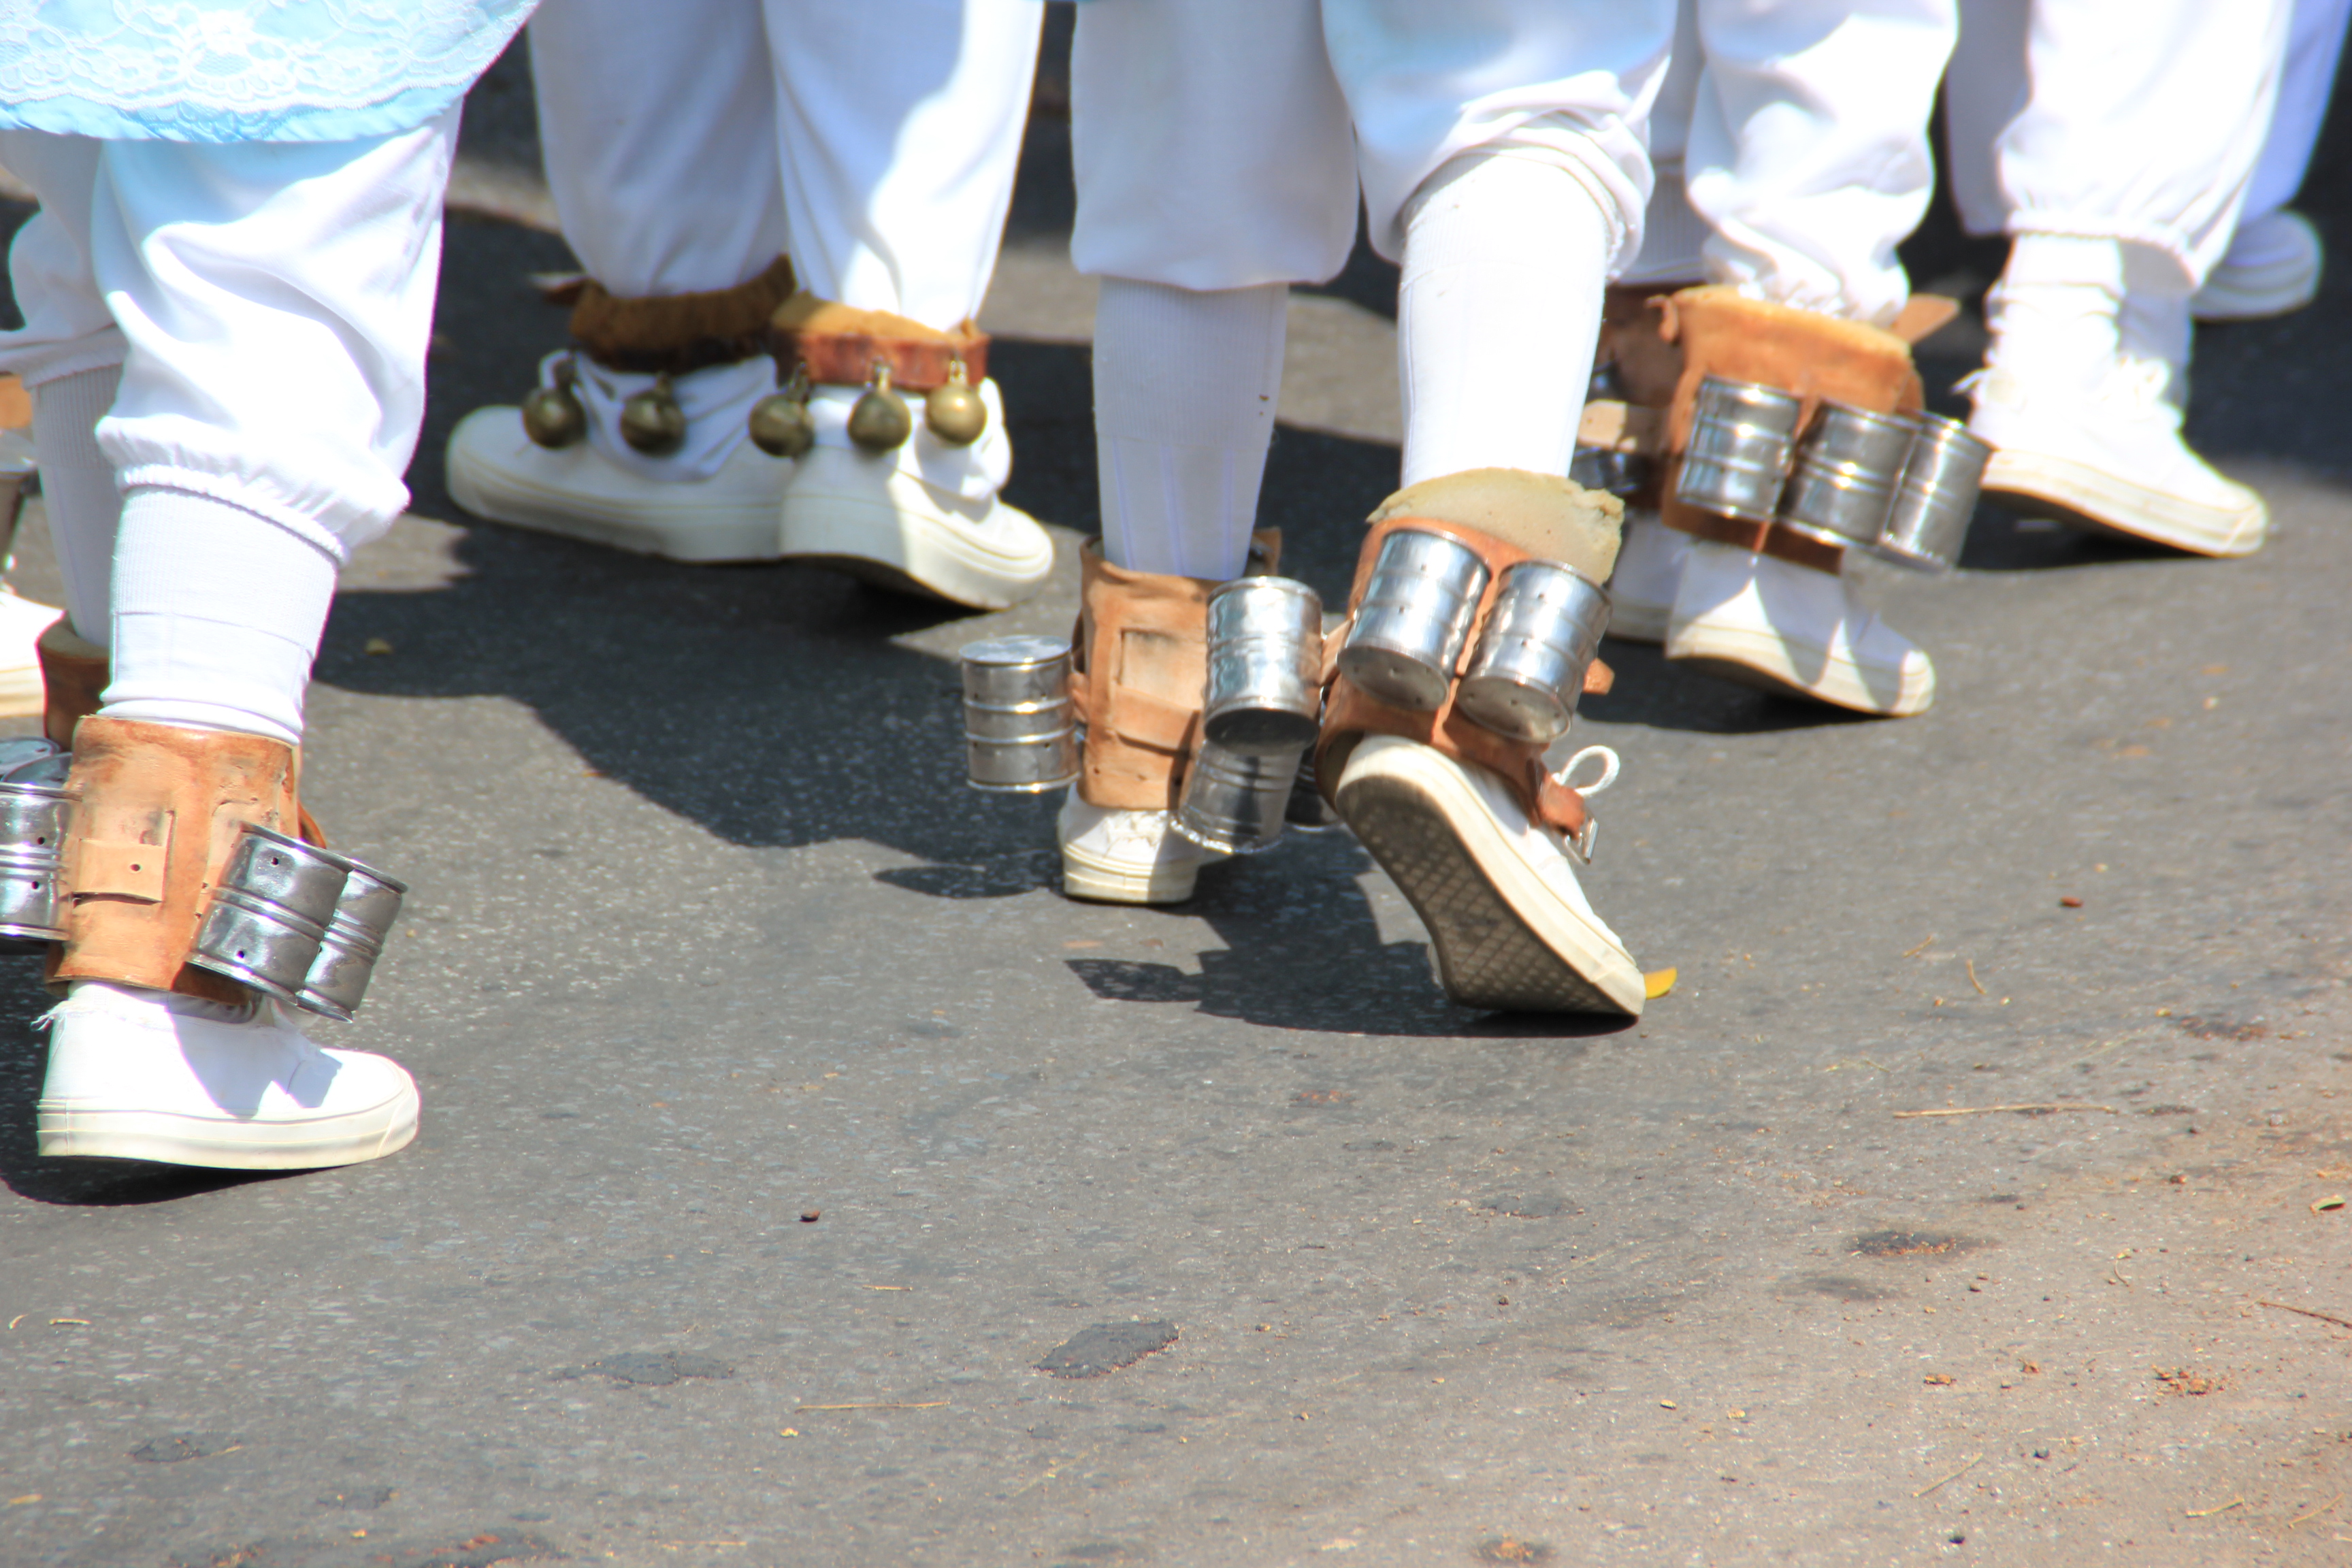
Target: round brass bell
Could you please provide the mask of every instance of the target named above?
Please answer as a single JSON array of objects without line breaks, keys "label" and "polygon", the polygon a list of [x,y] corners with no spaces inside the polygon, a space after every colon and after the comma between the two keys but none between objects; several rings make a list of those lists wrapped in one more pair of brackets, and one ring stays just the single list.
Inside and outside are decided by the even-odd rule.
[{"label": "round brass bell", "polygon": [[649,456],[662,456],[677,450],[683,443],[687,431],[687,418],[671,392],[667,376],[658,376],[654,386],[630,395],[622,405],[619,423],[622,437],[633,449]]},{"label": "round brass bell", "polygon": [[847,422],[847,435],[860,447],[875,452],[891,450],[904,444],[912,434],[912,417],[904,398],[892,390],[887,366],[877,363],[874,381],[852,406]]},{"label": "round brass bell", "polygon": [[946,444],[960,447],[968,446],[979,439],[987,427],[988,411],[981,395],[967,383],[965,367],[960,359],[951,364],[948,381],[929,393],[925,401],[925,422],[934,436]]},{"label": "round brass bell", "polygon": [[533,443],[549,449],[562,449],[583,440],[587,431],[587,413],[569,383],[536,387],[524,397],[520,409],[525,433]]},{"label": "round brass bell", "polygon": [[804,399],[782,391],[764,397],[753,405],[749,416],[749,435],[754,445],[770,456],[780,459],[797,459],[812,448],[815,439],[814,424]]}]

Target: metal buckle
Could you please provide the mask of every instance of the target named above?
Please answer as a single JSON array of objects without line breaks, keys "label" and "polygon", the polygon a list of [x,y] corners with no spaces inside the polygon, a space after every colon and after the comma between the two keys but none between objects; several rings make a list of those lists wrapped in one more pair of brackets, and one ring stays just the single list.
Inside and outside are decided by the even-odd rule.
[{"label": "metal buckle", "polygon": [[1586,822],[1579,832],[1571,836],[1564,836],[1564,841],[1576,854],[1581,862],[1588,866],[1591,865],[1594,844],[1597,838],[1598,818],[1588,810]]}]

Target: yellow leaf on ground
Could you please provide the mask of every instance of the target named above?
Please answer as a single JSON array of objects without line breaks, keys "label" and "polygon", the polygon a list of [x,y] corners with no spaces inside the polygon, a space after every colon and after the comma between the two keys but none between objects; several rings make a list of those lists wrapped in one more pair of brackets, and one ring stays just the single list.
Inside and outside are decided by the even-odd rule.
[{"label": "yellow leaf on ground", "polygon": [[1678,976],[1678,969],[1674,966],[1646,973],[1643,977],[1645,998],[1654,1000],[1666,995],[1675,988]]}]

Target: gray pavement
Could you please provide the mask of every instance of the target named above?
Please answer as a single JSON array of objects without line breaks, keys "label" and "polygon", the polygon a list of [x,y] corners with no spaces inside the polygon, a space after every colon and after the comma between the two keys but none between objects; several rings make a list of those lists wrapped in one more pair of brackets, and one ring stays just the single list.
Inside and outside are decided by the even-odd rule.
[{"label": "gray pavement", "polygon": [[[307,784],[332,832],[416,888],[362,1021],[332,1037],[406,1062],[427,1096],[419,1144],[378,1166],[266,1179],[41,1161],[32,1152],[42,992],[21,960],[1,971],[0,1557],[7,1568],[424,1568],[550,1560],[648,1564],[2342,1563],[2352,1549],[2352,1169],[2347,765],[2352,274],[2301,317],[2201,338],[2197,435],[2276,508],[2274,543],[2233,565],[2158,558],[1987,512],[1955,577],[1872,579],[1892,617],[1938,658],[1939,703],[1916,721],[1853,723],[1681,673],[1631,646],[1584,728],[1626,757],[1588,889],[1645,966],[1680,978],[1638,1025],[1493,1017],[1448,1006],[1405,902],[1344,835],[1217,868],[1182,909],[1107,910],[1055,893],[1049,806],[961,787],[953,649],[978,634],[1067,627],[1075,575],[1009,615],[955,616],[808,570],[680,568],[469,522],[440,490],[438,444],[466,408],[518,391],[562,323],[523,283],[565,252],[524,223],[454,222],[416,510],[348,574],[319,667]],[[1266,497],[1298,571],[1334,594],[1395,464],[1384,271],[1369,258],[1307,300]],[[992,316],[1021,461],[1013,497],[1076,537],[1094,527],[1084,296],[1053,249],[1068,208],[1059,126],[1041,121]],[[1999,257],[1933,228],[1914,247],[1920,278],[1981,284]],[[2307,205],[2352,255],[2341,115]],[[1965,323],[1927,358],[1942,386],[1968,366]],[[29,542],[19,581],[54,591],[45,545]]]}]

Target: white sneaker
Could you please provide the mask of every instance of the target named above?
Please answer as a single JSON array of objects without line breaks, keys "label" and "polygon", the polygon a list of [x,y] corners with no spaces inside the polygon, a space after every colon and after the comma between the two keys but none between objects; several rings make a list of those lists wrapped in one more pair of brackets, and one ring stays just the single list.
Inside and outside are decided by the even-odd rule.
[{"label": "white sneaker", "polygon": [[821,386],[809,402],[818,443],[798,461],[783,495],[780,544],[782,557],[822,563],[895,591],[917,593],[978,609],[1002,609],[1027,599],[1042,589],[1054,564],[1053,542],[1035,520],[998,498],[1012,461],[995,383],[984,380],[979,390],[991,413],[986,435],[971,447],[954,447],[933,437],[923,421],[920,398],[908,397],[916,428],[908,440],[894,450],[871,454],[849,441],[845,427],[859,390]]},{"label": "white sneaker", "polygon": [[1665,526],[1654,510],[1627,508],[1622,541],[1610,584],[1612,605],[1608,636],[1657,645],[1666,639],[1669,619],[1693,536]]},{"label": "white sneaker", "polygon": [[2191,312],[2199,320],[2219,321],[2260,320],[2290,313],[2308,306],[2316,297],[2325,262],[2324,246],[2314,226],[2299,213],[2281,208],[2240,226],[2225,256],[2190,302]]},{"label": "white sneaker", "polygon": [[50,1035],[47,1076],[37,1112],[38,1152],[46,1156],[105,1157],[231,1169],[299,1169],[347,1164],[378,1158],[402,1149],[416,1136],[419,1103],[414,1081],[397,1064],[379,1056],[320,1047],[301,1034],[273,1002],[247,1010],[154,991],[83,981],[73,984],[68,1000],[47,1016]]},{"label": "white sneaker", "polygon": [[688,562],[762,561],[777,558],[776,519],[792,464],[770,458],[745,440],[710,479],[696,480],[653,479],[623,468],[585,438],[558,450],[538,446],[524,433],[519,407],[495,405],[467,415],[451,434],[446,458],[446,481],[453,500],[478,517],[625,550]]},{"label": "white sneaker", "polygon": [[1134,904],[1165,904],[1183,901],[1193,894],[1199,867],[1214,854],[1172,831],[1170,812],[1100,807],[1081,800],[1074,787],[1067,795],[1055,823],[1064,863],[1064,892],[1073,899]]},{"label": "white sneaker", "polygon": [[2267,531],[2268,510],[2260,495],[2221,476],[2187,446],[2180,434],[2181,412],[2165,395],[2173,373],[2159,361],[2121,360],[2092,395],[2031,385],[2016,373],[1995,364],[1963,384],[1975,398],[1969,430],[1997,448],[1985,471],[1983,490],[2000,503],[2209,556],[2241,557],[2260,549]]},{"label": "white sneaker", "polygon": [[1456,762],[1428,747],[1394,736],[1369,736],[1355,744],[1337,790],[1339,809],[1355,834],[1404,893],[1430,933],[1445,994],[1462,1006],[1500,1011],[1605,1013],[1639,1016],[1645,998],[1643,975],[1620,940],[1591,910],[1557,832],[1531,821],[1502,782],[1482,766]]},{"label": "white sneaker", "polygon": [[1692,541],[1664,646],[1669,660],[1765,690],[1881,716],[1911,716],[1929,708],[1935,693],[1935,673],[1928,656],[1858,604],[1844,578],[1720,542]]},{"label": "white sneaker", "polygon": [[44,684],[36,647],[38,637],[64,615],[61,609],[22,598],[5,586],[0,586],[0,717],[19,717],[42,714],[45,703]]}]

